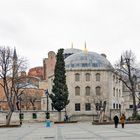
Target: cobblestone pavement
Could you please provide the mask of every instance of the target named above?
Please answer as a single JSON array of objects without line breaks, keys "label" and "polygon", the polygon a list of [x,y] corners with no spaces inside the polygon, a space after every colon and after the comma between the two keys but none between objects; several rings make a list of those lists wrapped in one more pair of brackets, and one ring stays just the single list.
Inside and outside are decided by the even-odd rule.
[{"label": "cobblestone pavement", "polygon": [[140,124],[127,124],[123,130],[119,124],[119,127],[118,128],[114,128],[114,125],[92,125],[91,123],[87,122],[86,123],[82,123],[64,124],[52,124],[52,126],[51,127],[47,127],[46,128],[45,123],[27,124],[23,124],[22,127],[16,128],[0,128],[0,140],[140,140]]}]

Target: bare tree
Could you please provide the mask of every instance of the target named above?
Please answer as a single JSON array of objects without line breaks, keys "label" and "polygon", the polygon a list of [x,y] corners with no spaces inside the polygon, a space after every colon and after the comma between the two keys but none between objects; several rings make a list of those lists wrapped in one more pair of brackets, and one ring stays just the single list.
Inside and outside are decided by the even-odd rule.
[{"label": "bare tree", "polygon": [[100,95],[95,95],[91,97],[93,98],[90,99],[93,104],[93,110],[94,108],[96,112],[99,119],[99,122],[102,122],[105,118],[106,115],[105,114],[106,109],[107,105],[107,101],[108,101],[106,97],[102,96],[104,95],[100,93]]},{"label": "bare tree", "polygon": [[29,94],[28,91],[28,89],[26,89],[24,93],[23,95],[22,93],[21,99],[22,97],[23,105],[27,108],[25,109],[30,109],[30,106],[32,106],[32,110],[35,110],[35,104],[39,101],[40,102],[41,101],[41,97],[39,93],[37,92],[34,93],[34,92],[30,90]]},{"label": "bare tree", "polygon": [[6,122],[6,125],[10,125],[10,122],[12,114],[14,111],[16,107],[16,103],[18,99],[18,98],[22,93],[20,89],[23,87],[19,86],[18,86],[21,81],[22,80],[18,77],[18,73],[25,70],[27,65],[26,64],[26,60],[23,58],[21,58],[17,57],[16,51],[14,48],[14,52],[10,47],[1,46],[0,49],[0,78],[2,79],[2,83],[0,83],[0,87],[1,85],[3,89],[9,109],[9,113],[8,111]]},{"label": "bare tree", "polygon": [[140,74],[139,76],[140,70],[138,67],[137,67],[134,53],[130,50],[131,51],[125,51],[121,56],[121,58],[119,62],[115,65],[115,69],[118,74],[119,72],[120,78],[120,79],[130,92],[131,95],[133,100],[133,112],[132,116],[135,117],[137,114],[136,98],[136,85],[138,81]]}]

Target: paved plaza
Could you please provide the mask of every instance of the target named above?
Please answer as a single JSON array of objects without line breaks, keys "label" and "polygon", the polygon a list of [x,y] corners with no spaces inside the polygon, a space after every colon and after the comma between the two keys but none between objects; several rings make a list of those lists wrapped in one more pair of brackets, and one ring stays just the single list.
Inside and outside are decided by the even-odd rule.
[{"label": "paved plaza", "polygon": [[43,123],[29,124],[23,124],[22,127],[16,128],[0,128],[0,140],[140,140],[140,124],[127,124],[123,130],[119,124],[119,127],[118,128],[114,128],[114,125],[92,125],[91,123],[87,122],[89,123],[84,123],[64,124],[52,124],[52,126],[50,127],[45,127],[45,124]]}]

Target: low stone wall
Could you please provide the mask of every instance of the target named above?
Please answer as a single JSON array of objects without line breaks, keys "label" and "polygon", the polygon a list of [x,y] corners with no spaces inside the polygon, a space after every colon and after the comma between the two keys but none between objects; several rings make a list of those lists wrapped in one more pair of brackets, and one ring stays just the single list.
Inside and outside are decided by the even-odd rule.
[{"label": "low stone wall", "polygon": [[[46,120],[46,111],[22,111],[22,112],[24,115],[23,122],[42,122]],[[91,123],[94,119],[96,122],[96,116],[84,114],[82,115],[75,115],[69,116],[69,120],[72,121],[91,121]],[[57,111],[50,111],[50,120],[54,122],[58,121],[59,120],[58,117],[59,116]],[[6,122],[6,116],[8,112],[4,111],[0,111],[0,122],[1,124]],[[16,123],[14,122],[19,122],[19,113],[20,113],[19,111],[15,111],[12,116],[11,121],[11,122]],[[119,117],[120,113],[120,110],[118,109],[113,109],[111,110],[110,111],[110,116],[107,116],[112,120],[115,114],[117,113]],[[132,111],[134,110],[130,109],[127,109],[125,113],[126,117],[127,118],[132,115]],[[64,118],[64,113],[66,112],[62,111],[61,114],[61,119],[63,122]],[[33,118],[33,113],[37,114],[36,115],[36,118]],[[140,115],[140,110],[138,111],[139,113]]]},{"label": "low stone wall", "polygon": [[[118,116],[121,115],[120,109],[111,109],[110,112],[110,116],[112,120],[114,116],[116,114],[118,114]],[[133,109],[126,109],[125,112],[122,112],[125,114],[126,118],[130,117],[131,115],[132,117]],[[138,110],[139,115],[140,114],[140,110]]]},{"label": "low stone wall", "polygon": [[95,117],[96,116],[91,115],[83,114],[79,115],[73,115],[69,117],[70,121],[91,121],[92,122]]},{"label": "low stone wall", "polygon": [[[23,115],[23,122],[42,122],[46,120],[46,111],[22,111]],[[17,111],[12,114],[11,123],[19,122],[19,113],[21,113]],[[53,121],[58,121],[58,112],[54,111],[51,111],[50,114],[50,120]],[[5,112],[1,111],[0,114],[0,123],[2,124],[6,122],[6,116],[8,112]],[[61,112],[61,119],[64,120],[64,112]],[[37,118],[33,118],[33,113],[37,115],[35,115],[36,117]]]}]

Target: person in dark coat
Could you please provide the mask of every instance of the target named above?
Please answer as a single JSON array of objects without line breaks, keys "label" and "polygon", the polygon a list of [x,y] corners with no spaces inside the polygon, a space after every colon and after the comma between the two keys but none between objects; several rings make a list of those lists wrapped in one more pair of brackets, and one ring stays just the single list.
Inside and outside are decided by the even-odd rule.
[{"label": "person in dark coat", "polygon": [[119,116],[118,118],[117,114],[114,116],[114,120],[115,128],[117,128],[119,121]]},{"label": "person in dark coat", "polygon": [[68,118],[69,119],[67,114],[65,114],[64,117],[64,121],[67,122],[68,122]]}]

